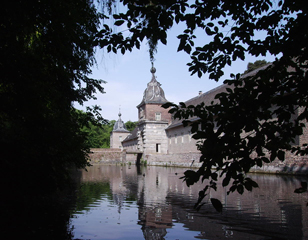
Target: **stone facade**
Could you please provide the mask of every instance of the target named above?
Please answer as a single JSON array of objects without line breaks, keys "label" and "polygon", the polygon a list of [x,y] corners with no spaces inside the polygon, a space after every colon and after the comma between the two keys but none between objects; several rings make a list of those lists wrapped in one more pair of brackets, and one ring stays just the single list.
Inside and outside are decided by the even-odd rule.
[{"label": "stone facade", "polygon": [[143,121],[138,127],[138,137],[139,135],[138,142],[138,149],[144,153],[145,154],[167,154],[168,147],[167,149],[167,147],[168,141],[165,130],[168,125],[168,123],[160,121]]},{"label": "stone facade", "polygon": [[144,155],[153,154],[157,154],[159,155],[168,153],[168,140],[165,129],[170,125],[171,121],[171,115],[168,113],[169,109],[165,109],[160,106],[168,101],[165,97],[163,89],[161,88],[161,84],[157,82],[156,78],[154,74],[156,72],[155,68],[151,68],[152,78],[144,92],[143,98],[141,102],[137,107],[138,111],[138,117],[139,119],[137,127],[132,132],[122,143],[123,147],[124,148],[129,151],[136,151],[143,152]]},{"label": "stone facade", "polygon": [[107,149],[97,148],[93,148],[90,153],[89,156],[92,164],[119,164],[125,162],[126,162],[126,153],[120,149],[118,148],[112,149],[114,148]]}]

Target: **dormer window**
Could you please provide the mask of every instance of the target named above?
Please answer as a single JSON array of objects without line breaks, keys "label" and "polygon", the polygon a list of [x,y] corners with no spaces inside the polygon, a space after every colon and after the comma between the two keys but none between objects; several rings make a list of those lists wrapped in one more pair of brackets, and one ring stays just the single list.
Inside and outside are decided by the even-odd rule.
[{"label": "dormer window", "polygon": [[155,115],[155,119],[156,121],[160,121],[161,119],[161,113],[160,112],[156,112]]}]

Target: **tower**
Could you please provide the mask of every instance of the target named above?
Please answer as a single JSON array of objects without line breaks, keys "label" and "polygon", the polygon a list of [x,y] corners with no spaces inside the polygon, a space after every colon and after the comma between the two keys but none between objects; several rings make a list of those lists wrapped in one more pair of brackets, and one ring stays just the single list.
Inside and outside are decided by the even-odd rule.
[{"label": "tower", "polygon": [[144,92],[142,102],[137,106],[138,112],[138,120],[139,118],[137,135],[138,139],[138,149],[146,154],[166,154],[167,150],[168,140],[166,134],[165,129],[171,121],[171,116],[168,112],[168,110],[161,107],[164,103],[168,102],[165,96],[164,90],[162,88],[160,83],[156,79],[155,75],[156,69],[152,66],[150,71],[152,74],[152,78]]},{"label": "tower", "polygon": [[121,118],[121,114],[119,110],[119,115],[118,113],[119,118],[115,123],[113,129],[113,130],[110,134],[110,148],[121,148],[122,150],[122,143],[121,143],[130,133],[126,128],[124,123]]}]

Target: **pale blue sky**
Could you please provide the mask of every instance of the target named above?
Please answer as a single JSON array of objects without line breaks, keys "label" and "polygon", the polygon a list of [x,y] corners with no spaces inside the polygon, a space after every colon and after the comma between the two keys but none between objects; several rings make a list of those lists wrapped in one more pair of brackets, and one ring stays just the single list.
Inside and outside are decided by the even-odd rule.
[{"label": "pale blue sky", "polygon": [[[118,120],[119,106],[121,106],[122,120],[125,122],[129,120],[134,121],[138,120],[137,110],[136,106],[141,102],[145,88],[151,79],[151,75],[150,70],[151,66],[147,44],[143,43],[140,50],[135,49],[132,53],[128,52],[124,55],[121,54],[107,53],[101,50],[97,51],[97,67],[93,68],[93,77],[105,80],[108,82],[102,86],[105,88],[105,94],[97,94],[97,101],[91,100],[84,105],[89,106],[96,104],[102,107],[102,116],[109,120]],[[239,60],[233,63],[232,66],[225,69],[225,74],[219,83],[208,79],[206,75],[199,79],[197,75],[190,76],[187,64],[190,60],[189,56],[183,52],[176,52],[179,42],[176,36],[180,33],[181,27],[176,27],[168,33],[168,37],[167,46],[159,44],[154,64],[156,71],[157,80],[161,83],[167,100],[171,102],[178,103],[181,101],[185,101],[198,95],[199,91],[206,92],[219,85],[222,84],[223,80],[229,78],[230,73],[242,73],[247,67],[248,62],[265,59],[268,61],[274,61],[274,56],[253,58],[248,56],[244,61]],[[203,37],[196,40],[200,43],[207,41],[207,37]],[[75,107],[82,110],[86,109],[76,104]]]}]

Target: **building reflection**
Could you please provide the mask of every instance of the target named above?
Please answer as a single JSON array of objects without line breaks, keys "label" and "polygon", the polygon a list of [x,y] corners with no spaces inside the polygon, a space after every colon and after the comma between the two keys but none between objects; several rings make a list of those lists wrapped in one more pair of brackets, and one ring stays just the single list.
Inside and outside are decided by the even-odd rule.
[{"label": "building reflection", "polygon": [[158,240],[165,239],[164,237],[166,236],[167,232],[166,228],[171,228],[172,226],[172,211],[171,206],[156,206],[150,207],[144,206],[140,206],[139,209],[139,219],[138,223],[142,226],[141,228],[143,232],[144,238],[147,240]]},{"label": "building reflection", "polygon": [[174,171],[179,171],[179,169],[149,167],[138,170],[134,168],[106,166],[89,169],[83,176],[84,181],[109,181],[114,203],[118,206],[119,215],[128,198],[136,202],[138,206],[138,222],[146,240],[166,239],[169,230],[176,223],[182,223],[184,228],[199,233],[195,237],[201,239],[223,239],[227,238],[242,239],[246,238],[253,239],[267,238],[278,239],[308,239],[308,217],[306,204],[308,200],[306,195],[300,196],[293,194],[295,183],[300,181],[293,178],[284,178],[272,176],[256,175],[253,179],[259,183],[260,188],[241,196],[237,194],[226,195],[227,189],[210,192],[209,197],[217,198],[221,200],[224,206],[224,213],[218,214],[208,201],[199,212],[193,211],[193,206],[198,196],[199,185],[188,187],[179,179],[180,172],[177,176]]}]

